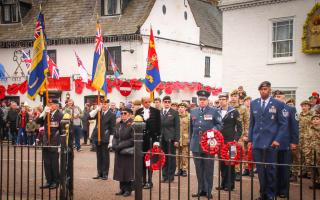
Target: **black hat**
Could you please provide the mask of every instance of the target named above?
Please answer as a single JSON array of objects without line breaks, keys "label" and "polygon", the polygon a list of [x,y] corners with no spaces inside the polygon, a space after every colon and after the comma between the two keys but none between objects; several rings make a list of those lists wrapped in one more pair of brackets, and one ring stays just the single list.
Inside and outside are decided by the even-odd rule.
[{"label": "black hat", "polygon": [[273,96],[274,97],[278,95],[284,95],[284,93],[283,92],[279,90],[276,90],[272,92]]},{"label": "black hat", "polygon": [[129,112],[127,113],[133,114],[133,113],[132,109],[125,107],[127,108],[125,108],[121,111]]},{"label": "black hat", "polygon": [[100,97],[101,104],[102,103],[109,103],[111,101],[109,99],[102,97]]},{"label": "black hat", "polygon": [[258,88],[259,90],[263,87],[271,87],[271,83],[268,81],[264,81],[261,83],[260,84]]},{"label": "black hat", "polygon": [[59,104],[59,101],[56,99],[51,99],[50,98],[49,103],[54,104]]},{"label": "black hat", "polygon": [[218,98],[227,98],[228,100],[229,94],[226,92],[222,92],[224,93],[219,94]]},{"label": "black hat", "polygon": [[171,101],[171,97],[169,96],[164,96],[163,99],[163,101],[167,100]]},{"label": "black hat", "polygon": [[202,98],[209,99],[207,98],[211,95],[210,94],[208,91],[204,90],[200,90],[196,92],[198,93],[197,94],[198,98]]}]

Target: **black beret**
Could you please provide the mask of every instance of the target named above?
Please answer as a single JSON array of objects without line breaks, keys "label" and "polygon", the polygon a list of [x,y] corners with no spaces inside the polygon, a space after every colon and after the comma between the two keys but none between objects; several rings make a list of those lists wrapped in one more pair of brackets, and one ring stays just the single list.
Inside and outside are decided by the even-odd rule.
[{"label": "black beret", "polygon": [[260,84],[258,88],[259,90],[263,87],[271,87],[271,83],[268,81],[264,81],[261,83]]},{"label": "black beret", "polygon": [[208,91],[204,90],[200,90],[196,92],[198,93],[197,94],[198,98],[202,98],[209,99],[207,98],[211,95],[210,94]]},{"label": "black beret", "polygon": [[163,101],[167,100],[171,101],[171,97],[169,96],[164,96],[163,99]]},{"label": "black beret", "polygon": [[274,97],[278,95],[284,95],[284,93],[283,92],[279,90],[276,90],[272,92],[273,96]]}]

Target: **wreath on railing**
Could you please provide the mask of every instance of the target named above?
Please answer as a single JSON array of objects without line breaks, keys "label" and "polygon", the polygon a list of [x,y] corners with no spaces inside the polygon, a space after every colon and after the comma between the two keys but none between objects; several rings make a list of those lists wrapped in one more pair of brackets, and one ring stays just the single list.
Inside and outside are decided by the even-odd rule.
[{"label": "wreath on railing", "polygon": [[247,155],[248,167],[249,170],[252,170],[254,165],[255,164],[251,163],[253,161],[252,148],[252,144],[249,144],[248,147]]},{"label": "wreath on railing", "polygon": [[222,136],[221,132],[215,129],[212,129],[208,130],[202,134],[200,142],[200,145],[203,151],[204,152],[211,155],[215,155],[218,153],[219,149],[220,146],[223,145],[224,141],[223,134]]},{"label": "wreath on railing", "polygon": [[145,164],[147,168],[152,170],[153,171],[160,170],[165,164],[166,159],[165,155],[163,151],[158,145],[154,145],[153,148],[149,149],[147,153],[145,154],[144,158]]},{"label": "wreath on railing", "polygon": [[[223,145],[221,149],[221,158],[229,161],[225,161],[225,165],[235,165],[239,164],[239,161],[241,157],[241,153],[243,154],[242,146],[239,143],[235,141],[231,141]],[[231,149],[234,148],[236,149]],[[242,157],[243,159],[243,156]]]}]

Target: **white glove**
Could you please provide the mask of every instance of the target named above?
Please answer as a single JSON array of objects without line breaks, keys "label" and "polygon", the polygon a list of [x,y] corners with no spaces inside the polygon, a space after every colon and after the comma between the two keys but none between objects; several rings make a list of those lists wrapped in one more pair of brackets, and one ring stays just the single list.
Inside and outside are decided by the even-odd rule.
[{"label": "white glove", "polygon": [[43,111],[40,115],[39,117],[41,118],[45,118],[46,114],[49,113],[50,113],[50,107],[46,106]]},{"label": "white glove", "polygon": [[46,106],[44,109],[46,113],[50,113],[50,107]]},{"label": "white glove", "polygon": [[110,135],[109,141],[108,148],[111,148],[112,147],[113,135]]},{"label": "white glove", "polygon": [[97,105],[96,110],[101,111],[101,107],[103,106],[100,106],[102,105],[98,106]]},{"label": "white glove", "polygon": [[89,114],[91,118],[95,117],[97,113],[101,110],[101,106],[97,106],[94,110],[92,110]]}]

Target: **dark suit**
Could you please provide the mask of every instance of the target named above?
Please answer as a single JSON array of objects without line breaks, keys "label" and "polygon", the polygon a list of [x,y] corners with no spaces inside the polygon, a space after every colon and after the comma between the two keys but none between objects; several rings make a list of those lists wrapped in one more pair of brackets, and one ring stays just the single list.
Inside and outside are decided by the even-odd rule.
[{"label": "dark suit", "polygon": [[[174,142],[179,142],[180,138],[180,120],[178,112],[170,108],[165,115],[163,108],[161,111],[161,145],[163,149],[165,154],[171,154],[175,155],[176,154],[176,150],[174,146]],[[164,180],[170,180],[170,181],[174,179],[174,174],[176,166],[176,161],[175,157],[171,156],[170,157],[166,156],[166,162],[162,170],[162,175]]]},{"label": "dark suit", "polygon": [[94,118],[96,119],[96,125],[93,131],[92,136],[93,142],[95,143],[96,147],[97,164],[97,168],[98,176],[103,177],[103,176],[108,177],[110,159],[109,156],[108,144],[109,144],[110,135],[113,135],[115,131],[116,121],[115,113],[114,115],[111,110],[108,110],[104,115],[104,111],[100,111],[100,145],[98,142],[98,112]]},{"label": "dark suit", "polygon": [[[58,148],[46,147],[44,147],[43,150],[44,170],[48,185],[49,184],[58,184],[59,182],[59,155]],[[51,112],[50,115],[50,142],[48,142],[48,127],[46,122],[47,118],[47,114],[44,119],[40,119],[44,122],[45,126],[45,133],[43,137],[43,143],[44,145],[55,146],[59,146],[60,144],[60,135],[62,132],[62,128],[60,123],[63,117],[63,115],[59,110],[55,110],[53,114]]]},{"label": "dark suit", "polygon": [[[145,121],[146,125],[146,129],[144,130],[143,141],[143,151],[146,152],[152,147],[152,145],[155,141],[159,141],[161,122],[160,112],[157,108],[150,107],[149,110],[149,118]],[[152,173],[148,173],[148,180],[146,180],[146,175],[147,169],[145,165],[145,162],[143,162],[143,181],[144,183],[148,182],[150,183],[152,182],[151,177],[152,177]],[[135,116],[139,115],[143,117],[144,113],[144,108],[142,107],[136,111]],[[151,144],[150,142],[151,139]]]},{"label": "dark suit", "polygon": [[[241,136],[242,132],[242,126],[240,118],[240,115],[238,111],[232,107],[228,107],[227,112],[223,118],[222,119],[222,127],[221,132],[224,137],[224,142],[227,143],[233,141],[238,141]],[[235,184],[235,166],[232,166],[226,165],[224,161],[221,161],[221,169],[220,167],[222,180],[221,183],[221,188],[235,189],[234,188]],[[222,109],[220,108],[219,112],[222,113]],[[229,174],[229,167],[230,169],[230,173],[232,174]]]}]

